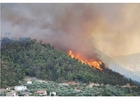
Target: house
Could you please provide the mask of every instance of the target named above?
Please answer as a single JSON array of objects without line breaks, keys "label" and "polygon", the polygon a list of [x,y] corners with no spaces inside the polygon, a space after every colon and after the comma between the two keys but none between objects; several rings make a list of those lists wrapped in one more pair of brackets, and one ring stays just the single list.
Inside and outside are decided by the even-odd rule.
[{"label": "house", "polygon": [[35,93],[35,94],[42,95],[47,95],[47,94],[46,90],[40,90],[36,92]]},{"label": "house", "polygon": [[32,81],[28,80],[27,83],[28,84],[32,84]]},{"label": "house", "polygon": [[13,88],[17,91],[23,91],[27,90],[27,87],[25,86],[16,86]]},{"label": "house", "polygon": [[18,92],[9,92],[5,94],[7,95],[5,96],[18,96],[17,93]]},{"label": "house", "polygon": [[81,90],[75,89],[76,92],[81,92]]},{"label": "house", "polygon": [[50,92],[50,96],[56,96],[56,92]]},{"label": "house", "polygon": [[65,83],[61,83],[58,85],[63,86],[69,86],[69,84]]}]

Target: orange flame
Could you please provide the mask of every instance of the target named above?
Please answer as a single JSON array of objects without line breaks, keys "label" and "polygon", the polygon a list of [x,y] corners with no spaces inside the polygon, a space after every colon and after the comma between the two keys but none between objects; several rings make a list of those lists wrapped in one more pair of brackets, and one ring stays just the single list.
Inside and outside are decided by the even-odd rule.
[{"label": "orange flame", "polygon": [[92,59],[86,59],[79,54],[72,54],[74,53],[70,50],[68,53],[69,56],[70,54],[71,58],[79,59],[77,60],[83,63],[81,64],[86,64],[97,69],[101,70],[102,72],[101,64],[103,63],[101,61],[97,61]]}]

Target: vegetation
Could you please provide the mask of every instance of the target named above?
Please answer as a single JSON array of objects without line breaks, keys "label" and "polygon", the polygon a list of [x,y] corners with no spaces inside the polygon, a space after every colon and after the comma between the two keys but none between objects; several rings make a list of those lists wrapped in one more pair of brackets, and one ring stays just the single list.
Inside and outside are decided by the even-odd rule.
[{"label": "vegetation", "polygon": [[[92,68],[85,64],[83,64],[77,60],[72,58],[65,53],[58,50],[49,44],[42,44],[42,42],[37,43],[36,39],[24,38],[20,38],[19,40],[15,41],[11,40],[7,38],[4,38],[1,42],[1,61],[0,59],[1,65],[1,72],[0,70],[1,75],[1,79],[0,83],[2,88],[7,88],[5,87],[11,86],[20,85],[20,81],[24,81],[22,80],[27,76],[36,77],[40,79],[49,80],[49,82],[48,83],[35,81],[34,80],[32,84],[26,84],[25,80],[24,82],[23,82],[25,86],[27,86],[29,92],[33,93],[40,89],[46,89],[47,93],[52,92],[50,91],[56,92],[58,96],[139,96],[140,94],[140,88],[127,88],[119,87],[128,83],[132,85],[134,85],[131,80],[127,80],[121,75],[107,68],[106,69],[103,63],[102,66],[103,71],[102,71]],[[80,85],[60,86],[58,82],[63,82],[66,81],[75,81],[80,83]],[[101,85],[99,86],[94,86],[91,88],[87,87],[88,83],[90,83],[91,82],[98,83]],[[4,92],[0,94],[0,96],[4,96],[7,94]],[[76,87],[79,90],[81,91],[79,92],[74,89]],[[19,93],[20,96],[23,96],[23,93]],[[105,85],[109,83],[109,86]]]},{"label": "vegetation", "polygon": [[101,84],[120,85],[124,85],[128,83],[133,83],[131,82],[126,79],[121,75],[107,68],[106,69],[103,63],[102,65],[103,71],[98,70],[90,67],[87,65],[82,63],[75,59],[73,59],[64,52],[62,52],[49,44],[42,44],[42,42],[37,42],[37,40],[36,39],[24,38],[19,38],[21,39],[15,41],[7,38],[3,38],[1,42],[2,42],[1,49],[1,64],[2,62],[1,69],[1,78],[2,78],[1,82],[0,82],[2,86],[0,87],[6,88],[7,86],[11,86],[16,85],[20,82],[18,81],[21,80],[26,76],[36,77],[40,79],[49,80],[58,82],[69,81],[78,81],[86,83],[92,82]]},{"label": "vegetation", "polygon": [[[36,80],[31,81],[34,83],[30,84],[23,84],[28,87],[29,92],[32,92],[33,93],[37,91],[38,90],[42,90],[46,89],[46,90],[48,93],[47,95],[51,95],[49,93],[52,92],[56,92],[57,96],[139,96],[140,94],[140,89],[138,88],[126,88],[109,85],[102,85],[98,86],[88,87],[89,86],[84,84],[86,83],[80,83],[77,85],[61,86],[58,83],[51,81],[46,82],[48,83],[44,82],[40,82]],[[36,94],[32,94],[33,96]],[[77,88],[77,90],[74,89]],[[78,90],[80,91],[77,91]]]}]

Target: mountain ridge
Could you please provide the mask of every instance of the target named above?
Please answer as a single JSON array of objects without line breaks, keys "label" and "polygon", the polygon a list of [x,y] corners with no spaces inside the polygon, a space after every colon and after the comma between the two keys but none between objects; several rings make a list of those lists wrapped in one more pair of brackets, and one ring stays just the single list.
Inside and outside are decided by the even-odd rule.
[{"label": "mountain ridge", "polygon": [[[113,61],[114,60],[124,68],[125,68],[129,71],[133,73],[133,76],[132,74],[131,76],[136,79],[133,79],[139,82],[140,82],[140,67],[139,69],[140,65],[140,53],[134,53],[136,54],[124,55],[113,57]],[[129,73],[128,74],[130,75]]]},{"label": "mountain ridge", "polygon": [[[140,82],[140,76],[136,75],[131,71],[124,68],[120,63],[121,62],[116,61],[116,60],[113,56],[113,58],[109,56],[100,50],[96,48],[96,52],[100,55],[99,58],[101,58],[106,65],[106,67],[107,65],[109,69],[110,67],[110,69],[119,73],[130,79],[131,77],[132,80],[136,80],[136,81]],[[132,56],[128,56],[132,59],[131,60],[135,58],[131,57],[137,55],[139,57],[139,55],[140,53],[136,54],[132,54]],[[117,56],[120,61],[124,59],[119,58],[122,56]],[[123,56],[127,58],[127,55],[121,55]],[[138,58],[136,59],[140,59],[140,58]],[[137,71],[138,73],[140,72],[138,71]]]},{"label": "mountain ridge", "polygon": [[[103,64],[100,66],[103,68],[103,72],[99,70],[92,68],[89,66],[85,64],[83,64],[77,60],[75,59],[73,59],[68,55],[67,54],[56,49],[52,46],[48,44],[42,44],[42,42],[37,42],[36,39],[34,39],[26,38],[25,40],[21,40],[15,41],[9,40],[11,39],[4,40],[5,43],[2,43],[2,49],[1,47],[2,53],[2,60],[6,62],[7,66],[11,66],[10,67],[16,75],[17,74],[18,74],[20,71],[21,75],[17,75],[19,77],[16,78],[21,79],[22,79],[26,76],[34,76],[41,79],[46,79],[59,82],[62,81],[66,81],[64,80],[70,81],[72,80],[85,82],[86,83],[93,82],[101,84],[122,85],[129,83],[133,84],[133,83],[124,78],[122,75],[116,72],[109,69],[110,68],[105,68],[105,65]],[[4,85],[4,81],[1,81],[3,82],[2,85]],[[2,67],[4,66],[2,63]],[[12,82],[13,81],[9,82],[12,83]],[[4,80],[4,76],[3,79]]]}]

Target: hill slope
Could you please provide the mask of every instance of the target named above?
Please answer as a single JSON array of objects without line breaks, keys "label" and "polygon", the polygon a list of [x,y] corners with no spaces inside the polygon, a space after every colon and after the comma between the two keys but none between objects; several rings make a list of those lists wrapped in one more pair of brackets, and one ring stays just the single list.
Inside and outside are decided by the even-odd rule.
[{"label": "hill slope", "polygon": [[140,65],[140,53],[136,53],[138,54],[125,55],[121,56],[113,57],[114,60],[123,67],[130,71],[134,73],[134,75],[135,75],[139,76],[137,79],[134,79],[138,81],[138,79],[140,83],[140,68],[139,69]]},{"label": "hill slope", "polygon": [[[52,46],[48,44],[42,44],[42,42],[38,42],[34,39],[27,38],[25,39],[20,39],[17,41],[13,41],[7,38],[6,38],[2,40],[1,53],[2,57],[2,61],[6,63],[6,67],[2,63],[2,71],[4,66],[8,70],[12,70],[12,72],[16,75],[11,75],[10,71],[5,73],[7,74],[4,74],[4,72],[2,72],[2,77],[3,78],[1,82],[2,83],[2,87],[5,87],[9,85],[11,86],[17,84],[19,79],[20,80],[24,78],[26,76],[30,76],[35,77],[46,80],[50,80],[60,82],[66,81],[70,81],[74,80],[75,81],[79,81],[87,83],[91,82],[103,84],[118,85],[124,85],[128,83],[132,83],[126,79],[121,75],[109,69],[105,68],[104,64],[102,64],[103,71],[100,71],[96,69],[92,68],[87,65],[83,64],[77,60],[72,58],[65,53],[60,51],[56,49]],[[8,81],[6,80],[10,80],[10,82]],[[14,79],[17,78],[17,80]],[[9,79],[4,79],[7,78]]]},{"label": "hill slope", "polygon": [[128,55],[113,57],[111,57],[107,55],[103,52],[96,48],[97,53],[100,53],[100,59],[104,61],[102,62],[106,62],[105,63],[110,69],[119,73],[130,79],[131,78],[132,80],[136,80],[136,81],[140,82],[140,69],[139,71],[140,67],[139,69],[140,65],[139,67],[140,62],[139,59],[140,59],[140,55],[139,53],[137,54]]}]

